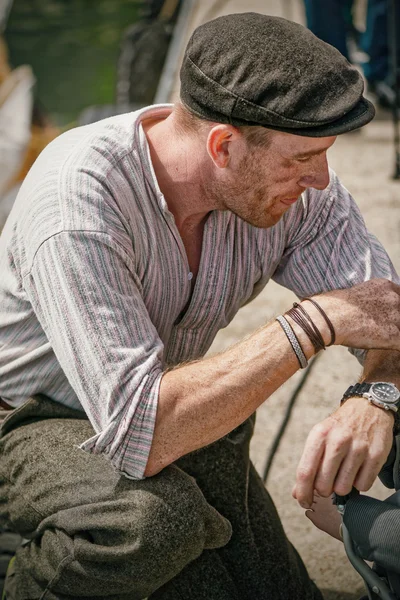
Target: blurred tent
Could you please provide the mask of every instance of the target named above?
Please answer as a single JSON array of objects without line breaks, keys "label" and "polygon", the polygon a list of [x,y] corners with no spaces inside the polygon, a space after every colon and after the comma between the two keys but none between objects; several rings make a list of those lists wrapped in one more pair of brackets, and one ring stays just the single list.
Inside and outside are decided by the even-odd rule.
[{"label": "blurred tent", "polygon": [[14,69],[10,66],[5,42],[1,35],[5,29],[12,6],[12,0],[3,0],[0,4],[0,232],[3,227],[25,175],[41,151],[59,132],[43,115],[39,116],[40,112],[34,100],[34,91],[35,79],[31,67],[27,65],[22,65]]},{"label": "blurred tent", "polygon": [[31,136],[31,123],[33,103],[33,95],[32,91],[34,83],[33,74],[29,66],[21,66],[8,74],[0,85],[0,228],[3,226],[18,189],[18,174],[21,169]]},{"label": "blurred tent", "polygon": [[0,230],[1,232],[24,177],[44,147],[59,134],[59,130],[51,123],[34,99],[34,91],[35,79],[31,67],[27,65],[22,65],[12,70],[9,64],[6,46],[3,40],[0,36]]}]

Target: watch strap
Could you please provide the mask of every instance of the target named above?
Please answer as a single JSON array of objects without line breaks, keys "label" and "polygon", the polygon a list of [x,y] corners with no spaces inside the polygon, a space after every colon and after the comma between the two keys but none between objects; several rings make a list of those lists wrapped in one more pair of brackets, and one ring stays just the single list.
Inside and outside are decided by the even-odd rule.
[{"label": "watch strap", "polygon": [[[343,395],[340,404],[341,405],[350,397],[358,396],[362,397],[364,393],[369,392],[372,386],[372,383],[359,383],[350,386]],[[393,436],[396,436],[400,434],[400,409],[396,412],[391,412],[394,416]]]},{"label": "watch strap", "polygon": [[363,382],[365,383],[356,383],[355,385],[349,386],[349,387],[345,392],[342,398],[341,403],[342,405],[348,398],[352,397],[357,396],[363,396],[363,394],[369,391],[372,385],[371,383],[367,383]]}]

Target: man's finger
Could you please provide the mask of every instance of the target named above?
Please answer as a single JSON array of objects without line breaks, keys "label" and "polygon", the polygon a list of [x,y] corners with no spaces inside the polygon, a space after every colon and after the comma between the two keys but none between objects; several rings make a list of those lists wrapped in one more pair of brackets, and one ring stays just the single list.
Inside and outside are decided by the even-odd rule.
[{"label": "man's finger", "polygon": [[371,488],[381,469],[386,460],[381,452],[380,454],[376,455],[375,454],[371,455],[365,460],[356,477],[353,486],[360,491],[367,491]]},{"label": "man's finger", "polygon": [[355,485],[355,483],[361,468],[365,463],[368,450],[368,445],[358,442],[354,444],[349,451],[338,469],[336,477],[329,492],[330,493],[334,492],[343,496],[349,493]]},{"label": "man's finger", "polygon": [[[349,442],[341,444],[335,439],[333,440],[329,440],[326,444],[325,451],[315,478],[314,485],[315,490],[323,497],[327,497],[331,495],[333,491],[333,486],[338,474],[341,470],[348,452]],[[354,475],[354,476],[358,473],[359,464]]]},{"label": "man's finger", "polygon": [[314,482],[319,468],[320,462],[324,454],[325,448],[325,438],[326,436],[325,429],[321,424],[317,424],[311,431],[307,439],[297,470],[296,477],[295,496],[300,505],[304,508],[310,508],[313,502]]}]

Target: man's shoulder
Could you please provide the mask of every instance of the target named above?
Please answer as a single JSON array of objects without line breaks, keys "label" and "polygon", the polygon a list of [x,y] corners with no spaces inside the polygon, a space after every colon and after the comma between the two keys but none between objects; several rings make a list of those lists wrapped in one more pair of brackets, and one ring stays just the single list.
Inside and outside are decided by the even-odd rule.
[{"label": "man's shoulder", "polygon": [[106,179],[109,172],[115,168],[126,158],[133,166],[147,160],[147,140],[141,125],[144,119],[155,117],[159,114],[163,114],[170,110],[169,105],[145,107],[132,112],[116,115],[91,124],[79,127],[67,132],[58,138],[53,144],[53,150],[58,142],[64,155],[64,168],[72,169],[84,165],[94,169],[97,176],[101,176]]},{"label": "man's shoulder", "polygon": [[96,169],[105,179],[109,171],[115,167],[118,163],[137,149],[140,143],[138,136],[138,118],[136,113],[127,113],[105,119],[95,123],[78,127],[65,132],[57,138],[44,150],[39,158],[40,161],[35,167],[46,171],[47,164],[50,157],[53,164],[55,159],[56,163],[63,172],[67,173],[79,168]]},{"label": "man's shoulder", "polygon": [[[132,194],[131,177],[139,181],[137,174],[141,172],[140,158],[135,155],[135,126],[137,119],[136,113],[127,113],[85,126],[72,129],[62,134],[46,147],[24,180],[10,215],[2,242],[16,249],[22,250],[26,260],[25,266],[28,270],[38,249],[46,240],[63,231],[114,232],[117,237],[125,230],[126,217],[122,198],[127,198],[127,191]],[[13,234],[7,237],[7,231]],[[129,164],[123,161],[126,157]]]}]

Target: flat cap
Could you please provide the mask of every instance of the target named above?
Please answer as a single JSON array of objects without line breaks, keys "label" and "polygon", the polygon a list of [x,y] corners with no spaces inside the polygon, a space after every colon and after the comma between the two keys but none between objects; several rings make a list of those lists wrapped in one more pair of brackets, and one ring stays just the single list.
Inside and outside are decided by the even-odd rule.
[{"label": "flat cap", "polygon": [[193,32],[186,49],[181,69],[181,101],[193,112],[200,117],[208,120],[237,126],[248,125],[261,126],[298,135],[314,137],[333,136],[359,128],[369,122],[375,115],[374,106],[363,97],[364,84],[361,74],[334,48],[319,39],[303,26],[285,19],[256,13],[239,13],[220,17],[201,25]]}]

